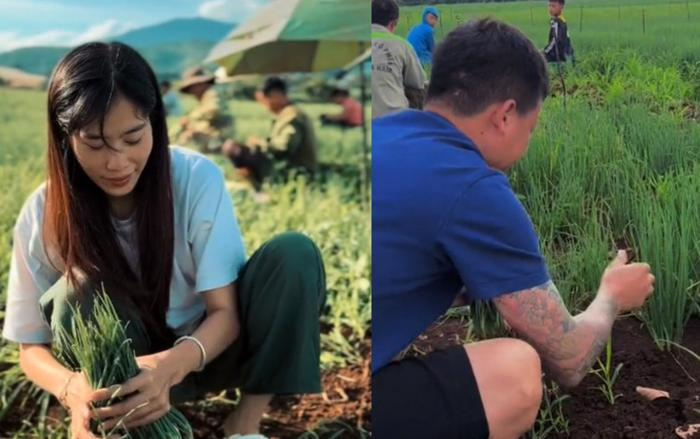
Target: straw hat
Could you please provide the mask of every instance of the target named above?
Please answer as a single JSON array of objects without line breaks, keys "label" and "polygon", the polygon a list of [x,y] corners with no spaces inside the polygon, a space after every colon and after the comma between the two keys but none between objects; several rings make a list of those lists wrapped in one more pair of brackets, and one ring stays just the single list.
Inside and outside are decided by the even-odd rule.
[{"label": "straw hat", "polygon": [[188,90],[191,86],[202,83],[208,83],[213,84],[215,81],[215,76],[205,73],[204,69],[200,67],[194,67],[186,70],[183,74],[182,79],[178,87],[179,91],[184,93],[188,93]]}]

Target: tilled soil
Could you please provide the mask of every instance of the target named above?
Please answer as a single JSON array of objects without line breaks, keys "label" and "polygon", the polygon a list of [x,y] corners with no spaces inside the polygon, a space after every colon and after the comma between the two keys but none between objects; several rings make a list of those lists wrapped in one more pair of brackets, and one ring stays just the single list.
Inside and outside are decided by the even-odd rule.
[{"label": "tilled soil", "polygon": [[[616,320],[612,335],[613,355],[613,370],[619,363],[623,363],[619,376],[614,385],[615,394],[621,394],[611,406],[597,387],[603,382],[596,376],[590,373],[578,387],[568,392],[570,396],[563,403],[563,413],[569,421],[569,433],[553,437],[581,439],[627,438],[666,439],[677,438],[675,430],[691,424],[700,424],[700,361],[684,351],[675,348],[670,352],[662,352],[655,345],[640,321],[633,317],[627,317]],[[410,355],[419,355],[459,344],[466,339],[467,327],[460,319],[445,319],[432,326],[414,341]],[[694,318],[687,325],[682,345],[700,355],[700,319]],[[660,399],[650,402],[640,397],[635,390],[637,386],[656,388],[670,393],[670,399]]]}]

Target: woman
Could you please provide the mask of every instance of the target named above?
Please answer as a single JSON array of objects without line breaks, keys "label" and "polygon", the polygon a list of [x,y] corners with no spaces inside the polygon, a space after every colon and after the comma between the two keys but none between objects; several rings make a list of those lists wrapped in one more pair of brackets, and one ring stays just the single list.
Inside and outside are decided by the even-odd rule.
[{"label": "woman", "polygon": [[[169,146],[163,104],[154,72],[137,52],[121,43],[89,43],[72,50],[56,67],[48,88],[48,178],[26,201],[16,224],[3,336],[20,344],[20,366],[31,381],[57,397],[70,413],[73,438],[93,438],[88,428],[90,416],[102,419],[108,429],[134,408],[126,420],[127,429],[147,424],[166,414],[172,404],[201,397],[206,392],[240,387],[243,398],[223,425],[226,435],[257,437],[260,420],[272,395],[320,392],[318,315],[325,302],[325,279],[319,250],[308,238],[292,232],[277,236],[258,249],[247,262],[237,221],[219,169],[202,155]],[[65,368],[53,356],[50,345],[56,329],[71,323],[71,305],[79,304],[81,312],[89,313],[96,285],[105,286],[133,341],[141,373],[123,384],[118,394],[126,399],[111,406],[91,411],[91,402],[108,399],[114,389],[90,390],[84,375]]]}]

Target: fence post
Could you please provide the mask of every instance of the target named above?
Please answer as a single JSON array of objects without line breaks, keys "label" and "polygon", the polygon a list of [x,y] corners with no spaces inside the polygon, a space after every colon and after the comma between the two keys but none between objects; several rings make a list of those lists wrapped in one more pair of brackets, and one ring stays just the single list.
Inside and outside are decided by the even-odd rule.
[{"label": "fence post", "polygon": [[580,9],[580,14],[579,29],[580,33],[582,30],[583,12],[583,6],[581,6]]},{"label": "fence post", "polygon": [[643,34],[645,34],[646,25],[645,18],[645,9],[643,9],[642,12],[642,24]]},{"label": "fence post", "polygon": [[686,0],[687,17],[688,21],[690,21],[690,15],[689,0]]},{"label": "fence post", "polygon": [[534,24],[533,11],[531,6],[530,8],[530,12],[531,24]]},{"label": "fence post", "polygon": [[618,2],[618,21],[622,20],[621,19],[621,6]]}]

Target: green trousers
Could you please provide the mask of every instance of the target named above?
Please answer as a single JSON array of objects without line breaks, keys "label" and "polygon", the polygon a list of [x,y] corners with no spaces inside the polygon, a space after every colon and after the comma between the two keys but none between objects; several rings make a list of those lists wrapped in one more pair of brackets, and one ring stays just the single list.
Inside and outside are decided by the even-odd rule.
[{"label": "green trousers", "polygon": [[[325,275],[321,255],[315,244],[306,236],[296,233],[286,233],[277,236],[260,247],[243,267],[237,282],[237,291],[241,328],[240,335],[224,352],[211,361],[202,372],[190,374],[171,390],[171,402],[178,403],[198,399],[208,392],[237,388],[246,393],[288,395],[320,392],[320,327],[319,316],[325,305]],[[71,305],[79,308],[84,315],[90,315],[93,288],[81,287],[80,300],[76,291],[62,278],[40,298],[41,308],[54,333],[59,325],[70,328],[72,317]],[[128,321],[127,336],[131,338],[137,356],[152,353],[147,334],[138,318],[134,318],[134,312],[119,304],[118,298],[111,297],[122,322]]]}]

